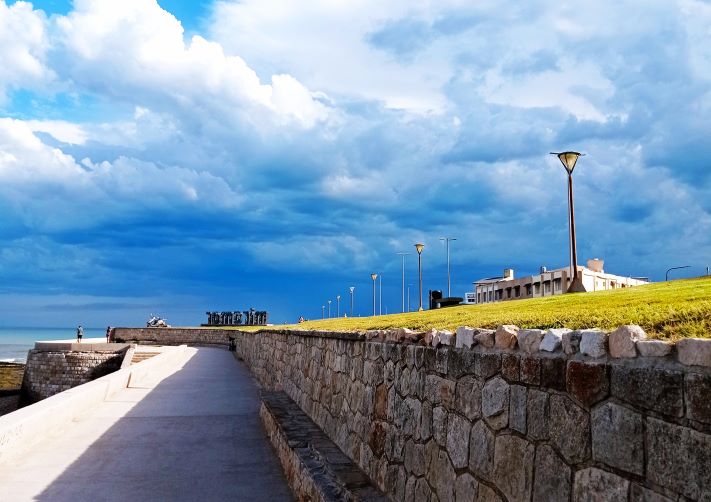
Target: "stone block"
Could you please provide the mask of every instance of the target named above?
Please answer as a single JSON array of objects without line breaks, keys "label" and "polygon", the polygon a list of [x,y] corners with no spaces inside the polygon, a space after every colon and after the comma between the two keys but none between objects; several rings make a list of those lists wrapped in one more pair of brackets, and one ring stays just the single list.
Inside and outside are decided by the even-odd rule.
[{"label": "stone block", "polygon": [[425,447],[423,444],[415,443],[411,440],[406,442],[404,452],[404,466],[407,471],[415,476],[421,476],[425,474],[426,465],[425,464]]},{"label": "stone block", "polygon": [[500,496],[491,488],[485,485],[480,483],[479,486],[476,502],[501,502],[502,500]]},{"label": "stone block", "polygon": [[464,375],[475,374],[475,368],[476,352],[466,349],[454,349],[449,351],[448,362],[448,377],[456,379]]},{"label": "stone block", "polygon": [[482,415],[487,422],[494,430],[498,430],[507,427],[509,415],[509,399],[510,387],[502,378],[496,377],[487,382],[484,386],[482,392]]},{"label": "stone block", "polygon": [[470,437],[469,468],[476,475],[482,477],[489,480],[493,472],[494,460],[495,437],[493,433],[481,419],[472,426]]},{"label": "stone block", "polygon": [[433,406],[427,402],[423,402],[421,410],[420,423],[418,430],[419,434],[419,438],[426,441],[432,436],[433,412]]},{"label": "stone block", "polygon": [[565,501],[569,500],[571,485],[571,470],[555,452],[549,445],[541,445],[537,447],[535,462],[535,481],[533,489],[533,502]]},{"label": "stone block", "polygon": [[694,365],[698,366],[711,367],[711,339],[687,338],[679,341],[676,344],[677,356],[680,363],[687,365]]},{"label": "stone block", "polygon": [[571,332],[571,330],[566,328],[553,328],[548,330],[547,330],[541,342],[539,349],[546,352],[556,352],[562,349],[562,340],[563,334]]},{"label": "stone block", "polygon": [[445,451],[440,450],[436,468],[431,477],[430,481],[434,488],[440,502],[454,502],[454,489],[456,478],[456,473]]},{"label": "stone block", "polygon": [[375,419],[380,420],[385,420],[387,417],[387,410],[388,390],[386,386],[383,384],[377,387],[375,392],[373,414]]},{"label": "stone block", "polygon": [[546,331],[538,329],[521,329],[518,333],[518,345],[520,349],[529,354],[534,354],[538,352]]},{"label": "stone block", "polygon": [[501,356],[501,373],[504,378],[510,382],[520,382],[520,358],[519,354],[513,353],[503,353]]},{"label": "stone block", "polygon": [[596,502],[619,501],[626,501],[628,496],[629,486],[629,481],[614,474],[592,467],[578,471],[574,475],[573,502]]},{"label": "stone block", "polygon": [[641,357],[664,357],[670,355],[672,350],[672,344],[659,340],[642,340],[636,342],[636,347]]},{"label": "stone block", "polygon": [[572,355],[578,353],[581,339],[581,331],[576,330],[574,331],[569,331],[562,334],[561,338],[562,346],[564,353],[568,355]]},{"label": "stone block", "polygon": [[711,374],[705,373],[694,373],[692,372],[685,375],[685,390],[686,396],[687,418],[708,424],[711,424]]},{"label": "stone block", "polygon": [[435,352],[435,371],[442,375],[446,375],[448,370],[448,361],[449,357],[450,349],[446,347],[443,347]]},{"label": "stone block", "polygon": [[636,484],[632,484],[630,490],[630,502],[674,502],[674,499],[669,498],[644,487]]},{"label": "stone block", "polygon": [[447,437],[447,433],[448,413],[443,407],[439,406],[433,409],[432,433],[435,440],[439,445],[443,447],[446,445]]},{"label": "stone block", "polygon": [[593,459],[602,462],[611,467],[642,476],[644,475],[644,442],[643,419],[641,415],[615,403],[607,402],[596,408],[591,414],[592,448]]},{"label": "stone block", "polygon": [[653,410],[666,415],[677,417],[683,416],[683,372],[656,367],[643,366],[637,367],[622,365],[611,365],[611,395],[640,408]]},{"label": "stone block", "polygon": [[567,463],[572,464],[585,461],[590,458],[590,418],[587,412],[578,406],[569,398],[562,395],[551,395],[550,400],[550,425],[549,432],[551,442],[563,456]]},{"label": "stone block", "polygon": [[468,473],[459,475],[455,483],[455,498],[456,502],[474,502],[478,493],[478,483],[475,478]]},{"label": "stone block", "polygon": [[566,391],[566,359],[559,357],[546,357],[540,359],[541,367],[541,386],[561,391]]},{"label": "stone block", "polygon": [[497,486],[510,501],[530,501],[533,481],[534,446],[525,440],[513,435],[502,435],[497,437],[495,443],[494,476]]},{"label": "stone block", "polygon": [[497,353],[477,353],[475,360],[475,375],[483,379],[487,379],[499,373],[501,366],[501,355]]},{"label": "stone block", "polygon": [[520,361],[520,374],[522,382],[532,385],[540,385],[541,361],[539,358],[530,356],[523,356]]},{"label": "stone block", "polygon": [[675,491],[693,500],[711,500],[711,468],[711,435],[702,433],[688,428],[647,417],[645,437],[647,449],[647,479],[657,484]]},{"label": "stone block", "polygon": [[511,385],[510,390],[509,423],[509,427],[525,435],[526,433],[527,397],[527,391],[526,387],[517,385]]},{"label": "stone block", "polygon": [[478,379],[472,376],[466,376],[459,379],[456,385],[455,394],[455,399],[454,408],[465,416],[470,420],[474,420],[481,417],[481,403],[483,383]]},{"label": "stone block", "polygon": [[513,349],[517,348],[519,328],[514,325],[500,325],[495,332],[495,347],[501,349]]},{"label": "stone block", "polygon": [[612,358],[633,358],[637,356],[636,343],[646,339],[646,334],[640,326],[636,325],[622,325],[610,333],[608,341],[609,345],[609,351]]},{"label": "stone block", "polygon": [[451,380],[446,379],[436,375],[427,375],[425,382],[425,397],[434,405],[442,404],[448,408],[452,406],[455,388],[455,383]]},{"label": "stone block", "polygon": [[455,346],[455,337],[454,333],[448,330],[441,330],[437,333],[439,333],[440,344],[446,346]]},{"label": "stone block", "polygon": [[456,348],[470,348],[477,343],[474,337],[477,332],[475,329],[468,326],[461,326],[456,329]]},{"label": "stone block", "polygon": [[566,384],[568,393],[584,405],[589,407],[607,397],[610,388],[607,368],[606,364],[591,362],[572,360],[567,362],[566,377]]},{"label": "stone block", "polygon": [[549,407],[549,394],[535,389],[529,389],[527,393],[527,436],[534,440],[547,440],[549,437],[549,424],[550,420]]},{"label": "stone block", "polygon": [[483,347],[488,348],[493,348],[495,345],[495,330],[479,329],[477,333],[474,337],[477,343]]},{"label": "stone block", "polygon": [[580,353],[595,358],[599,358],[604,357],[607,353],[607,335],[600,330],[595,329],[581,330]]},{"label": "stone block", "polygon": [[415,487],[414,502],[430,502],[432,497],[432,493],[430,488],[425,478],[419,478],[416,482]]},{"label": "stone block", "polygon": [[452,412],[448,418],[447,439],[446,446],[451,462],[455,469],[463,468],[468,465],[469,443],[471,426],[468,420]]}]

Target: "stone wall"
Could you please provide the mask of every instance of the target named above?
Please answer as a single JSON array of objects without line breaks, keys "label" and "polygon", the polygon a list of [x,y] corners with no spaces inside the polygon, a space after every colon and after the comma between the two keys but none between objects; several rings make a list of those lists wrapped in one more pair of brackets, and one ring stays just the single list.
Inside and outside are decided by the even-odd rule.
[{"label": "stone wall", "polygon": [[277,331],[256,333],[238,332],[237,352],[265,388],[285,391],[337,445],[367,473],[379,488],[395,500],[438,501],[559,501],[622,500],[641,501],[711,500],[711,368],[683,365],[672,356],[615,360],[606,353],[595,359],[576,350],[547,352],[482,347],[482,343],[465,348],[425,346],[423,339],[413,343],[366,340],[364,335],[352,334]]},{"label": "stone wall", "polygon": [[120,369],[126,349],[116,351],[86,351],[40,350],[34,349],[29,351],[22,384],[21,396],[23,404],[30,404],[46,398],[63,391],[91,381]]},{"label": "stone wall", "polygon": [[235,330],[212,328],[114,328],[112,341],[129,343],[131,342],[143,344],[168,345],[181,345],[183,344],[208,346],[215,345],[228,346],[230,336],[235,336]]}]

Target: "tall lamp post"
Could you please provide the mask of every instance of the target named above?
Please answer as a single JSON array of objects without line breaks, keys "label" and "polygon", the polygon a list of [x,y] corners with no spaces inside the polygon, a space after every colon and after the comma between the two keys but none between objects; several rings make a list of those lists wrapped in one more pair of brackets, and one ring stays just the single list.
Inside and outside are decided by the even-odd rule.
[{"label": "tall lamp post", "polygon": [[418,311],[423,311],[422,300],[423,300],[422,279],[421,255],[424,248],[424,244],[420,243],[416,243],[415,247],[418,254],[418,263],[419,285],[419,307]]},{"label": "tall lamp post", "polygon": [[450,262],[450,242],[458,239],[451,237],[441,237],[440,240],[442,241],[446,241],[447,263],[447,296],[451,298],[451,285]]},{"label": "tall lamp post", "polygon": [[327,302],[328,306],[328,317],[330,320],[331,316],[331,302],[333,302],[329,299]]},{"label": "tall lamp post", "polygon": [[354,296],[354,294],[355,287],[351,286],[349,287],[350,297],[350,316],[353,317]]},{"label": "tall lamp post", "polygon": [[376,314],[376,287],[375,283],[378,276],[378,274],[376,273],[372,273],[371,276],[372,281],[373,285],[373,316],[377,315]]},{"label": "tall lamp post", "polygon": [[405,256],[407,256],[411,254],[411,253],[400,252],[396,254],[402,257],[402,311],[404,314],[405,310]]},{"label": "tall lamp post", "polygon": [[669,272],[676,270],[682,269],[691,268],[691,266],[687,265],[683,266],[679,266],[670,268],[666,271],[665,277],[665,281],[668,281],[669,279]]},{"label": "tall lamp post", "polygon": [[568,211],[570,242],[569,240],[571,264],[572,281],[566,292],[585,292],[586,290],[578,274],[574,211],[573,186],[573,182],[572,175],[577,161],[580,156],[585,155],[578,152],[568,151],[559,153],[550,152],[558,157],[566,171],[568,176]]},{"label": "tall lamp post", "polygon": [[338,294],[336,298],[337,300],[337,318],[341,317],[340,316],[340,302],[341,296],[339,295]]}]

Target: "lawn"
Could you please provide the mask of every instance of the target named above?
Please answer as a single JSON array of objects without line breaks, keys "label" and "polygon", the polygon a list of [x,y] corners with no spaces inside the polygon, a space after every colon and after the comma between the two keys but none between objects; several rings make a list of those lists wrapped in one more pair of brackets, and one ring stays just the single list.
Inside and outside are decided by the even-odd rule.
[{"label": "lawn", "polygon": [[509,301],[482,305],[467,305],[421,312],[379,316],[329,319],[274,327],[340,331],[355,331],[404,327],[419,330],[434,328],[454,330],[457,326],[468,325],[473,327],[494,328],[501,324],[514,324],[524,328],[538,328],[567,327],[573,329],[597,327],[606,330],[611,330],[622,324],[637,324],[643,327],[650,337],[671,340],[687,337],[700,337],[711,338],[711,277],[695,279],[670,281],[631,288],[590,293],[570,294],[544,298]]}]

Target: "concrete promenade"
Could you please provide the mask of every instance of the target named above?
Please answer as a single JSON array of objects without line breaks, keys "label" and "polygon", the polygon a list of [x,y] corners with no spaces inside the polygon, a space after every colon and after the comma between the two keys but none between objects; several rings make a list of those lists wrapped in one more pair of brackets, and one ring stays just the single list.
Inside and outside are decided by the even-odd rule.
[{"label": "concrete promenade", "polygon": [[50,435],[29,451],[0,463],[0,500],[76,501],[89,500],[188,500],[192,501],[225,500],[274,501],[293,500],[278,461],[260,424],[258,391],[245,366],[235,360],[228,351],[214,348],[195,348],[186,359],[183,366],[159,381],[142,382],[140,387],[129,386],[93,408],[58,433]]}]

